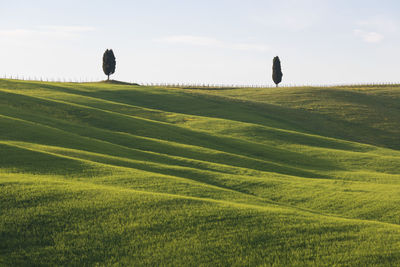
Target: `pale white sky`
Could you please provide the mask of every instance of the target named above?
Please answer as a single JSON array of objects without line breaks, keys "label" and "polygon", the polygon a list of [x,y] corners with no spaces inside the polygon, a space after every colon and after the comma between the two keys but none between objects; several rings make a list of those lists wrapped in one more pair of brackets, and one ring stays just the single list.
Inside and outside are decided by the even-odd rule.
[{"label": "pale white sky", "polygon": [[112,48],[117,58],[117,68],[113,79],[140,82],[251,84],[272,84],[271,74],[272,58],[277,55],[281,58],[283,73],[283,84],[319,84],[385,82],[400,82],[400,2],[393,0],[246,0],[179,0],[89,1],[20,0],[6,1],[0,0],[0,74],[37,77],[75,79],[105,79],[101,66],[102,55],[105,49]]}]

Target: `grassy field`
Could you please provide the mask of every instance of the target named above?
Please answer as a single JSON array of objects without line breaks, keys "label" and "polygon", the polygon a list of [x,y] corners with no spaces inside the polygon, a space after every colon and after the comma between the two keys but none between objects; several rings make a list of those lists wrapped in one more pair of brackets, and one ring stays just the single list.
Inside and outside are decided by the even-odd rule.
[{"label": "grassy field", "polygon": [[373,87],[291,88],[256,89],[252,88],[214,90],[148,87],[94,83],[83,84],[35,82],[0,80],[0,266],[40,265],[52,266],[69,265],[121,265],[162,265],[253,266],[257,265],[298,266],[312,265],[323,266],[362,266],[369,265],[400,266],[400,86]]}]

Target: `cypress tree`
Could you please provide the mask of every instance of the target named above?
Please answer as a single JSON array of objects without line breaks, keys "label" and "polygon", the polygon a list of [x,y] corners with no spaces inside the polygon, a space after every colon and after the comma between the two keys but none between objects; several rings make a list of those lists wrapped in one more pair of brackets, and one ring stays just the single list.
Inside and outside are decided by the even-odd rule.
[{"label": "cypress tree", "polygon": [[281,68],[281,64],[280,60],[278,56],[275,56],[273,60],[273,64],[272,71],[273,69],[272,78],[273,80],[276,85],[277,88],[278,86],[278,85],[282,80],[283,73],[282,72]]},{"label": "cypress tree", "polygon": [[109,76],[115,72],[116,62],[114,54],[112,49],[108,49],[104,52],[103,57],[103,70],[105,74],[106,75],[108,76],[107,80],[109,80]]}]

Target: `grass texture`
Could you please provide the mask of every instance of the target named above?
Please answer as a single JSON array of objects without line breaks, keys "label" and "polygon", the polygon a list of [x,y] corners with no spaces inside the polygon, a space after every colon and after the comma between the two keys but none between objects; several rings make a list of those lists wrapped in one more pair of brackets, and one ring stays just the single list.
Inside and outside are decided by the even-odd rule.
[{"label": "grass texture", "polygon": [[261,266],[393,266],[400,265],[400,123],[400,86],[365,87],[299,88],[182,89],[178,88],[144,87],[126,84],[89,83],[85,84],[36,82],[0,80],[0,265],[5,266],[114,266]]}]

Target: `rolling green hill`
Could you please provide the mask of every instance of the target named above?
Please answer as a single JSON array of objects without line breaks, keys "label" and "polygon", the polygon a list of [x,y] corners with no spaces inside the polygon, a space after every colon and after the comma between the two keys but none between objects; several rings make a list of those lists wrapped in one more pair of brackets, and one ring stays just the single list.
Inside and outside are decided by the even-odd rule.
[{"label": "rolling green hill", "polygon": [[217,90],[147,87],[119,84],[90,83],[86,84],[33,82],[0,80],[0,266],[40,265],[56,266],[65,265],[174,265],[244,266],[265,265],[300,266],[305,265],[330,266],[400,265],[400,113],[400,86],[312,88],[225,89]]}]

